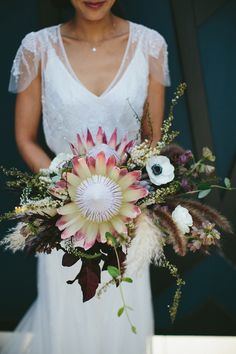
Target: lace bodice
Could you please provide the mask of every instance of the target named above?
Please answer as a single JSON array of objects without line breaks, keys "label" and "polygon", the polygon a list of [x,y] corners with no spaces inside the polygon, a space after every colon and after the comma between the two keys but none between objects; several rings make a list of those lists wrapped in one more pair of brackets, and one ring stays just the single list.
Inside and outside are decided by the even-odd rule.
[{"label": "lace bodice", "polygon": [[102,126],[109,136],[116,126],[120,137],[127,131],[131,139],[138,139],[137,133],[140,127],[140,121],[137,117],[142,117],[144,104],[146,99],[150,74],[164,85],[169,85],[169,77],[167,57],[167,46],[165,40],[159,33],[144,26],[130,22],[130,32],[127,47],[120,68],[112,82],[101,96],[97,96],[87,89],[75,74],[68,59],[61,36],[59,25],[43,29],[37,32],[30,33],[24,38],[15,58],[11,73],[9,88],[10,92],[19,92],[25,90],[40,72],[42,80],[42,107],[44,132],[48,146],[55,154],[68,151],[68,141],[74,142],[77,132],[83,133],[89,128],[94,135],[96,133],[98,126]]}]

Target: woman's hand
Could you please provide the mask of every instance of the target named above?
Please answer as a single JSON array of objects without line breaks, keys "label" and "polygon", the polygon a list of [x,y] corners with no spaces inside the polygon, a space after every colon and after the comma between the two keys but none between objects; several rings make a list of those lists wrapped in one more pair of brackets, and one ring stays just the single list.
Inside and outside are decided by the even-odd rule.
[{"label": "woman's hand", "polygon": [[15,130],[16,142],[20,153],[24,160],[32,171],[37,173],[42,168],[47,168],[50,164],[50,159],[37,142],[38,132],[39,125],[42,111],[41,98],[41,79],[39,74],[26,90],[17,94],[15,112]]}]

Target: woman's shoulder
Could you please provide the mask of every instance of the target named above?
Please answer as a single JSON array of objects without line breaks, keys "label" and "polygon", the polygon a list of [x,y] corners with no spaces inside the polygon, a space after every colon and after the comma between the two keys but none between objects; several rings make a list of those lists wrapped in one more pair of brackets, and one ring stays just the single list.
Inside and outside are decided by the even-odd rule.
[{"label": "woman's shoulder", "polygon": [[157,41],[161,43],[167,42],[165,40],[165,39],[162,34],[158,31],[139,23],[131,22],[131,23],[133,27],[133,31],[135,39],[141,39],[147,41]]},{"label": "woman's shoulder", "polygon": [[49,43],[58,41],[57,40],[57,34],[58,26],[60,25],[53,25],[55,26],[46,27],[37,31],[33,31],[26,34],[23,38],[21,43],[23,47],[29,50],[32,50],[38,48],[46,48]]},{"label": "woman's shoulder", "polygon": [[167,44],[165,39],[163,35],[158,31],[141,24],[140,24],[132,22],[131,23],[133,30],[132,32],[133,42],[138,42],[145,53],[155,57],[158,57],[162,50],[164,49],[165,52],[167,52]]}]

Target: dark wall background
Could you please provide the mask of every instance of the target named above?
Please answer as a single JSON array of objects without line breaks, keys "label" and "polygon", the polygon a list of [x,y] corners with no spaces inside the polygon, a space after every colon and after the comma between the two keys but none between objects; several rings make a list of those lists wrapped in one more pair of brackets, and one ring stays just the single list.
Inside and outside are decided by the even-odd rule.
[{"label": "dark wall background", "polygon": [[[167,108],[176,85],[185,80],[188,85],[188,92],[176,110],[175,127],[182,132],[178,142],[187,148],[192,148],[198,155],[203,145],[210,145],[218,155],[217,168],[220,176],[231,175],[235,181],[235,142],[236,126],[235,122],[236,42],[236,0],[208,0],[138,0],[123,0],[127,18],[158,30],[167,40],[169,47],[169,60],[172,83],[172,87],[167,89],[166,104]],[[228,256],[227,260],[217,254],[205,258],[194,255],[181,260],[172,255],[172,259],[183,273],[186,283],[180,308],[175,325],[170,324],[167,307],[171,300],[175,289],[175,285],[164,270],[152,269],[153,302],[156,320],[156,332],[167,334],[203,334],[236,335],[236,302],[235,239],[226,236],[224,250]],[[30,31],[62,21],[66,18],[66,14],[57,11],[51,7],[48,0],[32,0],[12,1],[0,0],[0,33],[4,34],[4,46],[2,47],[0,67],[1,75],[0,92],[1,96],[0,113],[0,145],[1,151],[0,164],[26,168],[17,152],[14,139],[14,96],[7,92],[9,73],[13,58],[23,36]],[[1,251],[0,264],[1,289],[0,296],[0,330],[13,329],[36,296],[36,260],[20,254],[13,256],[9,253]],[[228,215],[234,224],[235,206],[235,194],[231,193],[229,197],[216,192],[208,201],[218,207]],[[0,213],[8,210],[15,206],[16,202],[15,196],[4,191],[1,181]],[[7,225],[0,225],[0,235],[4,235],[7,229]]]}]

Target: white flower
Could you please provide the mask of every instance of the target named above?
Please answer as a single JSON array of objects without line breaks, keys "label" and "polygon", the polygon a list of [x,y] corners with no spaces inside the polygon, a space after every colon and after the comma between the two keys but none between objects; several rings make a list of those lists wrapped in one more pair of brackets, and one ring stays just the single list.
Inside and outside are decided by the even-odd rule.
[{"label": "white flower", "polygon": [[69,161],[73,158],[73,154],[67,153],[59,153],[51,162],[51,163],[48,169],[40,169],[40,173],[41,173],[47,176],[48,175],[52,173],[58,174],[59,170],[63,165],[65,163]]},{"label": "white flower", "polygon": [[170,162],[169,158],[165,156],[161,155],[157,156],[153,156],[148,159],[146,165],[146,169],[149,176],[151,182],[156,185],[158,186],[164,184],[166,184],[173,180],[175,176],[174,173],[174,167]]},{"label": "white flower", "polygon": [[193,220],[191,215],[188,210],[180,205],[178,205],[172,213],[172,218],[181,232],[184,234],[189,232],[190,230],[190,228],[193,224]]},{"label": "white flower", "polygon": [[73,154],[65,153],[59,153],[51,162],[50,166],[49,167],[50,172],[53,172],[57,173],[59,168],[62,167],[63,164],[69,161],[73,158]]}]

